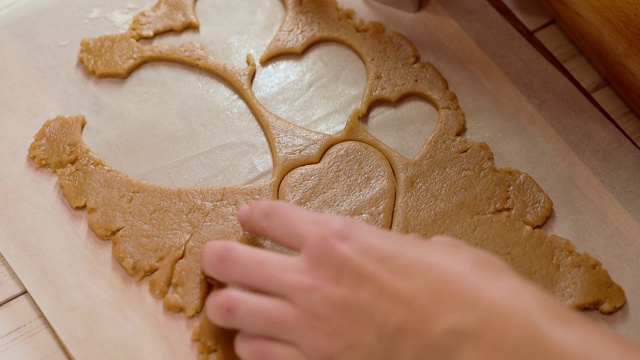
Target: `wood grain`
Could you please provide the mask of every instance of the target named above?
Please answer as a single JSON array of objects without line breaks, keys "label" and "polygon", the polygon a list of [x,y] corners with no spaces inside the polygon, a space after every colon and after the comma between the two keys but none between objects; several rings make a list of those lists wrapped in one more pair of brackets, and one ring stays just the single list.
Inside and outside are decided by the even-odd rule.
[{"label": "wood grain", "polygon": [[640,51],[638,51],[638,39],[640,39],[640,2],[632,0],[542,0],[553,16],[566,32],[582,50],[596,67],[611,83],[618,92],[636,112],[640,113]]},{"label": "wood grain", "polygon": [[560,28],[553,19],[542,27],[536,29],[530,25],[532,13],[542,12],[550,16],[542,7],[540,2],[534,1],[535,5],[519,0],[488,0],[551,64],[552,64],[584,94],[592,103],[598,109],[637,147],[640,148],[640,137],[638,128],[640,128],[640,119],[609,85],[609,81],[600,73]]},{"label": "wood grain", "polygon": [[640,144],[640,119],[636,113],[626,105],[611,86],[606,86],[593,93],[593,97],[602,105],[604,109],[614,117],[619,125],[636,141],[636,144]]},{"label": "wood grain", "polygon": [[511,10],[530,31],[534,32],[539,29],[552,22],[553,18],[539,1],[533,0],[503,0],[504,4],[511,9]]},{"label": "wood grain", "polygon": [[0,358],[5,359],[45,359],[49,360],[64,359],[69,359],[55,337],[49,325],[28,294],[24,294],[0,307]]},{"label": "wood grain", "polygon": [[0,305],[1,305],[20,295],[25,293],[26,291],[16,275],[11,268],[1,253],[0,256]]},{"label": "wood grain", "polygon": [[567,37],[560,29],[557,24],[550,24],[550,25],[536,32],[535,35],[590,94],[607,85],[605,78],[594,68],[580,51]]},{"label": "wood grain", "polygon": [[[579,92],[626,137],[633,144],[640,149],[640,139],[633,139],[604,108],[600,104],[565,65],[549,49],[522,21],[518,16],[524,16],[522,12],[515,13],[509,6],[514,6],[506,3],[501,0],[487,0],[489,4],[509,22],[529,43],[532,46],[561,74],[574,85]],[[587,82],[586,78],[593,78],[593,67],[586,61],[576,61],[571,67],[574,72],[581,73],[585,72],[591,76],[580,75],[583,81]],[[564,36],[564,40],[560,38],[559,44],[565,44],[570,41]],[[546,41],[550,41],[559,42],[552,36],[548,38],[542,38]],[[538,33],[545,28],[538,30]],[[598,88],[598,84],[593,88]],[[572,45],[567,46],[569,49]]]}]

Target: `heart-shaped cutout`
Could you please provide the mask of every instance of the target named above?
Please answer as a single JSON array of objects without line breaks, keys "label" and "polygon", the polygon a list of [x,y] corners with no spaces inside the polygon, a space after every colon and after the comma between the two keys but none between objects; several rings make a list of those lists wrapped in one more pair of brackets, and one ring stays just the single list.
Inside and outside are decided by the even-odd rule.
[{"label": "heart-shaped cutout", "polygon": [[367,130],[394,150],[408,158],[413,158],[419,153],[433,132],[438,121],[438,111],[433,105],[423,98],[416,96],[408,96],[394,104],[386,103],[379,103],[370,109],[367,115],[361,119]]},{"label": "heart-shaped cutout", "polygon": [[[267,140],[259,124],[247,105],[231,88],[216,78],[199,70],[170,63],[149,63],[138,69],[125,80],[106,79],[91,82],[91,86],[83,86],[82,106],[89,120],[84,137],[87,144],[97,155],[110,165],[124,173],[147,182],[176,187],[237,185],[270,180],[272,168],[272,161]],[[131,99],[146,99],[146,101],[131,101]]]},{"label": "heart-shaped cutout", "polygon": [[[226,63],[239,67],[246,67],[246,57],[249,53],[256,59],[260,57],[281,25],[284,18],[284,7],[280,1],[254,1],[249,3],[245,1],[217,1],[196,1],[196,13],[201,25],[198,29],[191,29],[181,32],[170,32],[158,35],[148,41],[155,44],[169,44],[178,45],[190,41],[202,44],[213,57]],[[226,16],[233,13],[233,16]]]},{"label": "heart-shaped cutout", "polygon": [[387,159],[381,152],[369,145],[354,140],[336,144],[327,150],[319,163],[300,167],[293,170],[286,175],[280,185],[279,192],[279,198],[302,206],[306,208],[317,212],[347,216],[381,227],[390,228],[395,202],[396,182],[393,171]]},{"label": "heart-shaped cutout", "polygon": [[277,59],[266,66],[258,69],[253,85],[254,94],[270,111],[291,122],[308,129],[328,134],[336,134],[343,129],[350,114],[360,106],[364,93],[366,78],[366,72],[362,61],[349,47],[336,43],[322,43],[312,47],[301,56],[285,56]]}]

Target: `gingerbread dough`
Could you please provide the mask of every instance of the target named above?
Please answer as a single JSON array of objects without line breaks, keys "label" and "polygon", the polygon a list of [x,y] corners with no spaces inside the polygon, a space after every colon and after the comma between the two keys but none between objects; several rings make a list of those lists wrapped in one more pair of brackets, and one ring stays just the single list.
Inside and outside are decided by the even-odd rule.
[{"label": "gingerbread dough", "polygon": [[[356,21],[352,11],[340,9],[333,0],[283,1],[286,11],[284,22],[260,60],[264,63],[283,54],[301,54],[316,42],[335,41],[347,45],[359,55],[367,70],[366,89],[360,108],[349,117],[345,129],[337,135],[327,135],[299,127],[273,114],[258,101],[251,90],[256,64],[249,55],[246,68],[237,68],[212,58],[202,45],[190,42],[179,45],[143,45],[138,41],[163,32],[199,26],[192,0],[161,0],[152,9],[136,16],[128,32],[82,41],[79,60],[95,77],[125,77],[147,61],[175,61],[214,74],[228,83],[247,104],[264,131],[273,157],[273,178],[266,184],[244,186],[179,189],[148,184],[131,178],[104,164],[81,140],[84,117],[58,117],[45,123],[28,151],[37,164],[56,171],[64,195],[72,207],[87,207],[90,226],[100,238],[113,240],[113,255],[136,280],[150,275],[150,293],[164,300],[165,308],[192,316],[199,314],[210,287],[199,268],[199,252],[204,241],[233,239],[271,248],[270,242],[243,234],[235,216],[241,205],[256,199],[284,199],[321,212],[345,215],[400,232],[415,232],[427,237],[446,233],[498,254],[524,276],[541,285],[567,306],[612,313],[625,303],[625,294],[596,259],[576,251],[570,242],[538,229],[551,214],[552,202],[531,177],[514,169],[497,169],[489,147],[461,135],[466,121],[454,93],[449,90],[445,79],[430,63],[421,61],[415,47],[399,33],[387,34],[381,23]],[[438,109],[439,121],[421,151],[411,160],[397,153],[369,133],[361,123],[372,105],[378,101],[394,102],[411,95],[424,97]],[[203,320],[193,333],[204,357],[218,349],[218,359],[236,358],[231,346],[234,334]]]}]

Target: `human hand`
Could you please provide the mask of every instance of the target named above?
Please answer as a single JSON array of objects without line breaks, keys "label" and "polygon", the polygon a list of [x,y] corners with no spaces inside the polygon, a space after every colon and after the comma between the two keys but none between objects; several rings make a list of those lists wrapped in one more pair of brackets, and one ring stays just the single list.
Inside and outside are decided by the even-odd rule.
[{"label": "human hand", "polygon": [[211,293],[205,305],[207,316],[217,325],[239,331],[235,341],[236,352],[243,359],[414,359],[502,358],[545,358],[576,355],[574,343],[589,337],[602,337],[598,329],[576,314],[562,307],[536,287],[522,280],[503,262],[494,256],[448,237],[436,237],[426,241],[418,236],[394,233],[346,218],[316,214],[284,202],[260,201],[244,207],[237,216],[244,230],[266,238],[299,252],[295,254],[281,254],[229,241],[208,242],[202,249],[202,268],[205,273],[218,280],[241,287],[230,287]]}]

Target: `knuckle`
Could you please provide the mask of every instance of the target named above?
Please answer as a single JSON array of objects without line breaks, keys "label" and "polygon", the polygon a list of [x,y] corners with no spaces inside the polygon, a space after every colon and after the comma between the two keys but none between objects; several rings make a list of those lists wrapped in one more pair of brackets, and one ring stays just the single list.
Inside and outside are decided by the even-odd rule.
[{"label": "knuckle", "polygon": [[409,238],[409,239],[421,241],[425,241],[425,238],[419,234],[417,233],[411,233],[406,236]]},{"label": "knuckle", "polygon": [[308,245],[309,250],[322,258],[338,259],[341,255],[349,252],[349,248],[353,247],[356,236],[354,230],[355,220],[344,217],[333,216],[326,219],[315,233],[309,234],[309,238],[304,242]]},{"label": "knuckle", "polygon": [[428,240],[439,248],[449,254],[455,253],[458,260],[464,263],[468,267],[478,272],[487,273],[507,273],[512,270],[510,265],[497,255],[489,251],[476,247],[461,240],[447,236],[437,236]]},{"label": "knuckle", "polygon": [[273,210],[274,204],[270,202],[259,201],[252,204],[249,214],[249,219],[250,225],[253,225],[252,229],[256,231],[260,231],[261,229],[265,229],[273,220],[276,215]]},{"label": "knuckle", "polygon": [[214,323],[223,326],[231,326],[236,318],[238,313],[238,303],[235,294],[229,289],[225,289],[221,290],[215,291],[210,295],[210,298],[207,304],[207,314]]},{"label": "knuckle", "polygon": [[461,241],[456,239],[449,236],[441,235],[437,235],[429,239],[431,241],[430,242],[441,245],[448,246],[457,246],[462,243],[461,242]]},{"label": "knuckle", "polygon": [[234,348],[238,356],[242,359],[257,359],[260,353],[259,349],[256,349],[256,345],[254,341],[252,341],[252,337],[248,335],[244,332],[239,332],[234,340]]},{"label": "knuckle", "polygon": [[482,263],[478,266],[483,266],[490,272],[505,274],[509,274],[514,271],[511,265],[497,255],[486,251],[479,251],[478,262]]},{"label": "knuckle", "polygon": [[345,243],[351,240],[350,231],[353,226],[353,220],[348,218],[340,217],[333,217],[325,229],[325,239],[331,243],[335,245]]},{"label": "knuckle", "polygon": [[236,263],[238,259],[237,248],[237,244],[230,241],[219,241],[216,245],[216,247],[211,256],[211,260],[214,264],[215,268],[222,269],[230,266]]},{"label": "knuckle", "polygon": [[318,294],[321,293],[320,286],[317,279],[312,279],[308,276],[298,276],[293,283],[295,288],[299,290],[299,293],[308,296],[314,297]]}]

